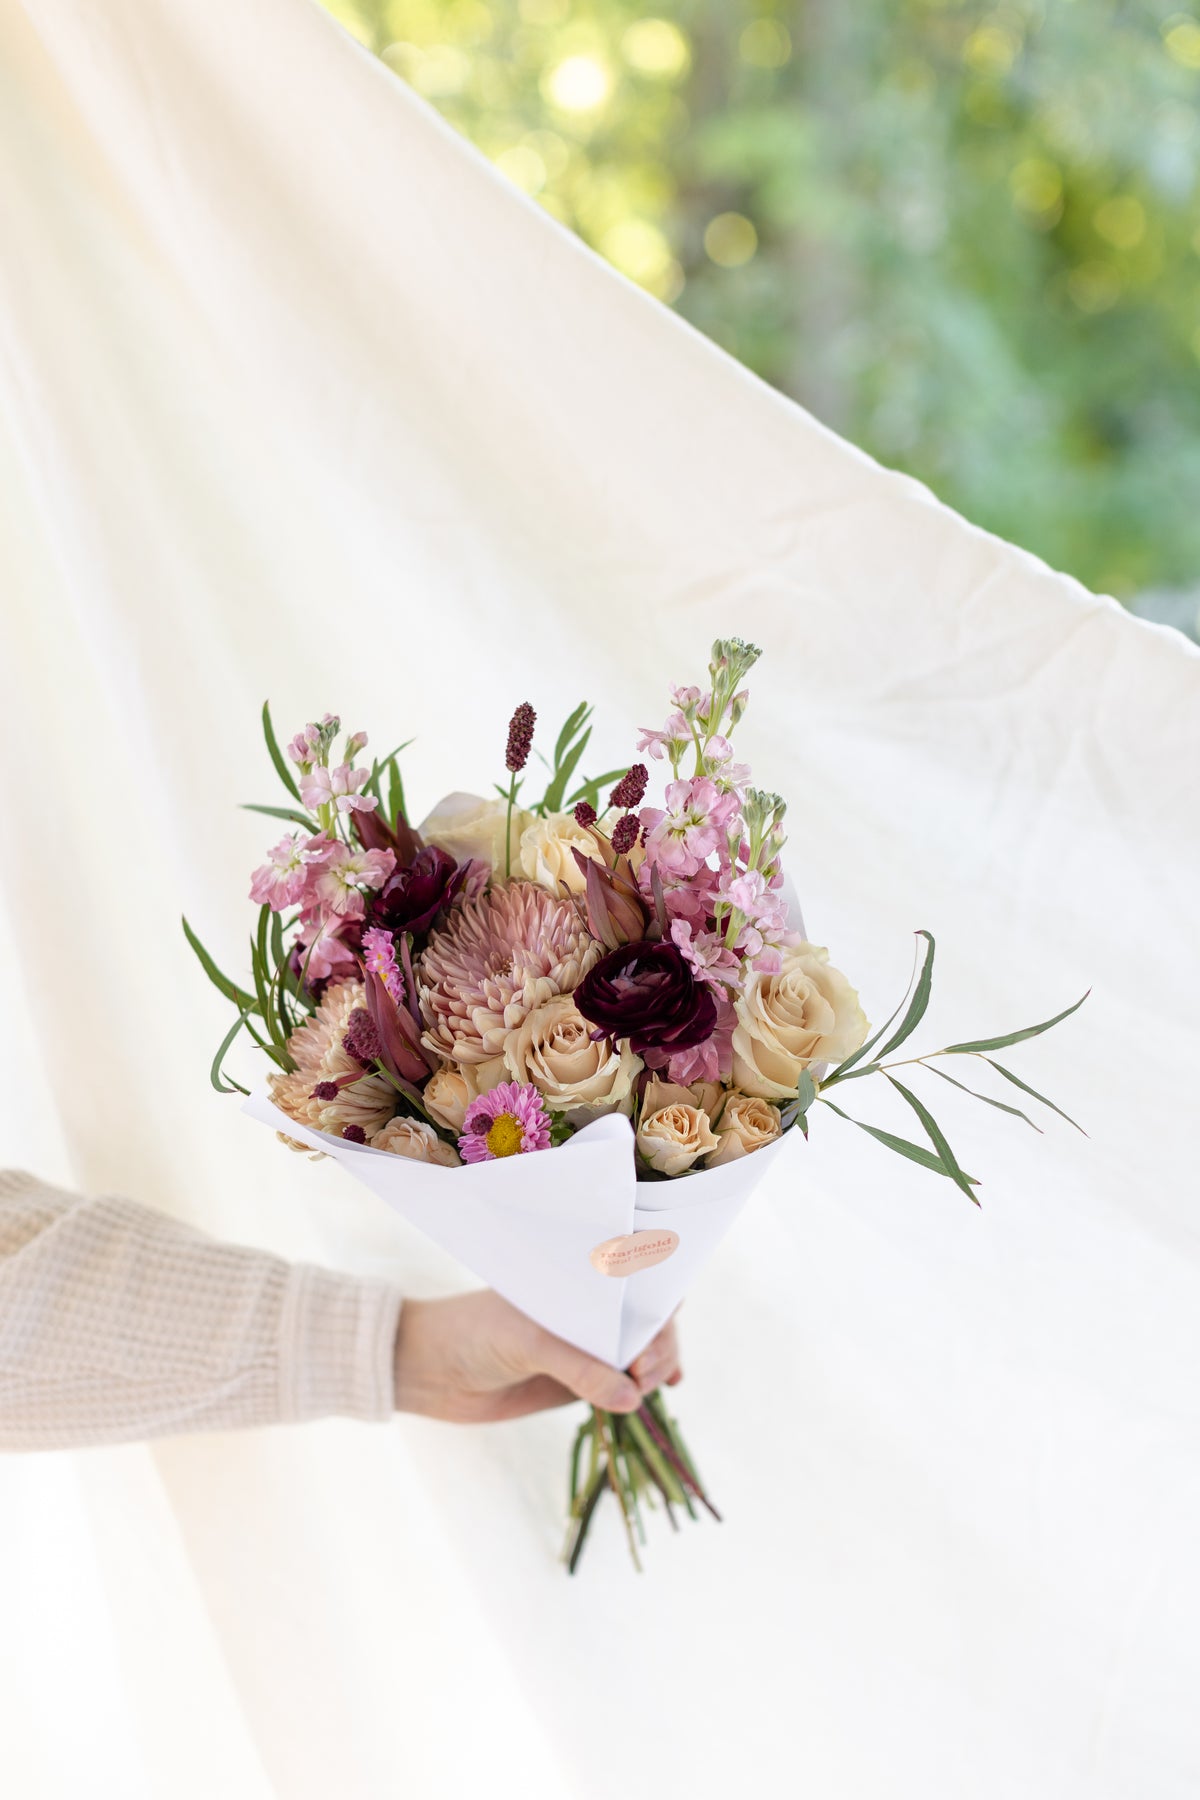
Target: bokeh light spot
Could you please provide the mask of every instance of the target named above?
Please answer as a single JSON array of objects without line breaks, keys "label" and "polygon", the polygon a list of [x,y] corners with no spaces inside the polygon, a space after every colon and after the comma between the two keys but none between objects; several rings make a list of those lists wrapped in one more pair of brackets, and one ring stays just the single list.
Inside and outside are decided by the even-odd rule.
[{"label": "bokeh light spot", "polygon": [[561,111],[571,113],[593,112],[604,106],[612,92],[613,81],[610,69],[599,57],[587,54],[574,54],[563,59],[546,72],[542,82],[542,90],[549,103]]},{"label": "bokeh light spot", "polygon": [[547,178],[547,169],[540,155],[527,144],[517,144],[502,151],[493,158],[495,166],[517,187],[528,195],[537,195],[545,185]]},{"label": "bokeh light spot", "polygon": [[1134,248],[1145,236],[1146,222],[1145,212],[1141,203],[1131,196],[1113,196],[1098,207],[1092,220],[1098,234],[1116,248],[1125,250]]},{"label": "bokeh light spot", "polygon": [[1122,285],[1118,271],[1109,263],[1096,259],[1082,263],[1072,270],[1068,278],[1067,287],[1071,299],[1079,310],[1090,315],[1100,314],[1111,309],[1121,297]]},{"label": "bokeh light spot", "polygon": [[691,64],[691,49],[687,37],[676,24],[662,18],[645,18],[632,23],[622,35],[621,48],[626,62],[640,74],[658,79],[675,80],[686,74]]},{"label": "bokeh light spot", "polygon": [[711,261],[724,268],[735,268],[749,262],[757,250],[758,238],[753,222],[737,212],[727,212],[718,215],[709,221],[704,233],[704,248]]},{"label": "bokeh light spot", "polygon": [[781,68],[790,60],[792,48],[790,34],[782,22],[772,18],[759,18],[748,24],[739,35],[738,52],[741,60],[749,66],[767,69]]},{"label": "bokeh light spot", "polygon": [[1061,173],[1057,165],[1047,159],[1034,157],[1022,160],[1011,170],[1009,184],[1015,206],[1038,224],[1045,227],[1054,224],[1061,214],[1063,198],[1063,183]]},{"label": "bokeh light spot", "polygon": [[1177,16],[1166,22],[1164,32],[1164,44],[1169,56],[1177,63],[1186,68],[1200,70],[1200,24],[1195,19]]}]

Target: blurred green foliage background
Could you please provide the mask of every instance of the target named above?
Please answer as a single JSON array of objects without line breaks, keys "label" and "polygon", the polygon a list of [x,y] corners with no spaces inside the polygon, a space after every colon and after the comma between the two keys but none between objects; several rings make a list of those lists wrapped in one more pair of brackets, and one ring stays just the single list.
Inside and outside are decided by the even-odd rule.
[{"label": "blurred green foliage background", "polygon": [[1200,18],[1143,0],[652,0],[653,12],[627,0],[325,0],[328,10],[480,147],[507,176],[615,264],[762,375],[885,462],[918,476],[961,513],[1146,612],[1195,630],[1200,587]]}]

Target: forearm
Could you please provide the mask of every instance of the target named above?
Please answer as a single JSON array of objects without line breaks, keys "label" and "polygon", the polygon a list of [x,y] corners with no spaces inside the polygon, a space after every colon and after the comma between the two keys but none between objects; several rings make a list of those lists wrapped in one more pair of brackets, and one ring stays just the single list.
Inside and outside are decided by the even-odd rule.
[{"label": "forearm", "polygon": [[218,1243],[149,1209],[115,1198],[88,1199],[46,1187],[29,1176],[0,1172],[0,1449],[45,1449],[116,1442],[170,1433],[282,1423],[339,1414],[368,1419],[387,1418],[394,1404],[393,1354],[401,1296],[385,1285],[283,1261],[262,1251]]}]

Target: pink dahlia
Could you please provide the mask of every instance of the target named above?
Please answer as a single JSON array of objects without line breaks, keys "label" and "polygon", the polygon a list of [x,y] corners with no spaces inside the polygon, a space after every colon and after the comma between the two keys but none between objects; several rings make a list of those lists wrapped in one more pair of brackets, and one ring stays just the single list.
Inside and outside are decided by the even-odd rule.
[{"label": "pink dahlia", "polygon": [[550,1148],[550,1121],[538,1089],[528,1084],[503,1083],[478,1099],[467,1109],[458,1147],[465,1162],[474,1163]]},{"label": "pink dahlia", "polygon": [[472,1066],[502,1055],[506,1038],[534,1008],[561,994],[573,992],[602,952],[573,901],[558,899],[534,883],[512,882],[455,908],[443,928],[433,933],[416,967],[420,1009],[426,1027],[422,1043],[444,1060]]}]

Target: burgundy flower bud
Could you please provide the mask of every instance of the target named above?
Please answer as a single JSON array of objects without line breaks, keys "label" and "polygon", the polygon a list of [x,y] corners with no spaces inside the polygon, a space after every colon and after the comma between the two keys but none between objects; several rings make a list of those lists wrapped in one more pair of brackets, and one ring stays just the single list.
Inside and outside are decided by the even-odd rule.
[{"label": "burgundy flower bud", "polygon": [[580,801],[574,809],[574,818],[581,827],[586,829],[596,822],[597,814],[595,808],[585,801]]},{"label": "burgundy flower bud", "polygon": [[610,807],[630,811],[640,806],[645,795],[648,783],[648,771],[645,765],[639,763],[634,765],[614,788],[609,799]]},{"label": "burgundy flower bud", "polygon": [[366,1135],[363,1127],[352,1123],[344,1126],[341,1135],[346,1140],[358,1144],[366,1144]]},{"label": "burgundy flower bud", "polygon": [[523,702],[516,708],[510,722],[506,758],[506,767],[515,774],[524,768],[531,749],[536,714],[529,702]]},{"label": "burgundy flower bud", "polygon": [[409,932],[417,936],[428,930],[437,914],[451,903],[461,888],[467,872],[445,850],[432,846],[425,846],[416,852],[406,866],[397,866],[382,887],[369,901],[370,923],[395,932]]},{"label": "burgundy flower bud", "polygon": [[342,1043],[347,1053],[365,1069],[370,1069],[382,1055],[382,1041],[366,1007],[357,1007],[350,1013]]},{"label": "burgundy flower bud", "polygon": [[578,986],[573,995],[578,1012],[612,1038],[628,1038],[636,1055],[659,1051],[665,1056],[700,1044],[712,1035],[717,1019],[717,1007],[711,987],[697,980],[678,947],[669,941],[642,941],[620,946],[601,959]]},{"label": "burgundy flower bud", "polygon": [[640,821],[635,813],[627,812],[617,823],[612,832],[611,839],[614,850],[619,854],[624,854],[631,850],[637,842],[640,828]]}]

